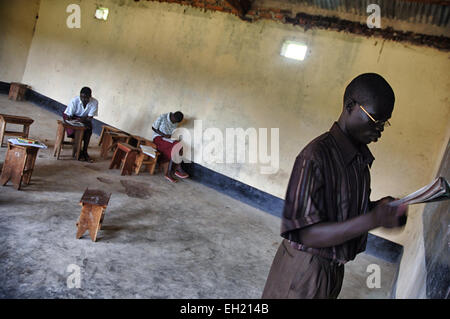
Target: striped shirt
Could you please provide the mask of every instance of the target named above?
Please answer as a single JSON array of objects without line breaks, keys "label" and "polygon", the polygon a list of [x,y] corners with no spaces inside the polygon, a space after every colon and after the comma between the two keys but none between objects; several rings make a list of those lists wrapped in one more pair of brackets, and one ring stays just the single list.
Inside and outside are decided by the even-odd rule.
[{"label": "striped shirt", "polygon": [[[174,131],[177,127],[179,123],[173,123],[170,119],[170,113],[167,113],[160,115],[153,124],[152,127],[167,135],[172,135]],[[155,132],[153,134],[153,139],[161,135]]]},{"label": "striped shirt", "polygon": [[298,230],[310,225],[321,222],[342,222],[357,216],[367,213],[370,205],[370,168],[374,159],[366,144],[358,150],[335,122],[330,131],[321,135],[308,144],[297,157],[294,166],[289,182],[286,197],[282,218],[281,236],[291,241],[291,245],[297,249],[319,255],[333,260],[339,263],[345,263],[355,258],[357,254],[365,250],[367,239],[367,233],[337,246],[317,249],[305,246],[298,241]]}]

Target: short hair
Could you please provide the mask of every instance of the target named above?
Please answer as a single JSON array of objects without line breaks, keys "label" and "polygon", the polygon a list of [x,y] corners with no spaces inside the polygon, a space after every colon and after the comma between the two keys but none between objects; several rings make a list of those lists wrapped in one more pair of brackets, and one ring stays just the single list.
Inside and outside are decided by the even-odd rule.
[{"label": "short hair", "polygon": [[92,96],[92,90],[88,87],[83,87],[80,92],[80,94],[84,94],[90,97]]},{"label": "short hair", "polygon": [[387,107],[393,108],[395,101],[395,95],[393,89],[383,77],[375,73],[364,73],[353,79],[347,87],[344,94],[344,108],[351,100],[363,104],[371,104],[389,106]]},{"label": "short hair", "polygon": [[183,113],[179,111],[178,111],[173,114],[173,115],[176,122],[178,123],[182,121],[184,117]]}]

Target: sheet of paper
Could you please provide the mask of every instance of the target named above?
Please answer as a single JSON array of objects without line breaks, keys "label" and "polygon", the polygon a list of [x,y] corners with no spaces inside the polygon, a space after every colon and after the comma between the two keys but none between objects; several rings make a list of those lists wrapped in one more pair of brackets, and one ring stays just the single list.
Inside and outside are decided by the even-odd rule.
[{"label": "sheet of paper", "polygon": [[433,181],[429,184],[414,192],[396,201],[391,202],[390,205],[394,206],[398,206],[403,204],[406,205],[431,202],[437,201],[446,200],[450,199],[450,188],[448,183],[444,177],[439,177]]},{"label": "sheet of paper", "polygon": [[145,154],[154,158],[156,157],[155,149],[153,147],[144,145],[142,145],[140,146],[144,154]]},{"label": "sheet of paper", "polygon": [[38,141],[34,142],[36,143],[22,142],[20,141],[16,138],[12,138],[7,140],[12,143],[12,144],[24,146],[29,146],[36,147],[44,149],[47,149],[47,146],[44,144]]},{"label": "sheet of paper", "polygon": [[166,138],[163,137],[162,139],[165,141],[172,143],[176,142],[177,141],[172,139]]}]

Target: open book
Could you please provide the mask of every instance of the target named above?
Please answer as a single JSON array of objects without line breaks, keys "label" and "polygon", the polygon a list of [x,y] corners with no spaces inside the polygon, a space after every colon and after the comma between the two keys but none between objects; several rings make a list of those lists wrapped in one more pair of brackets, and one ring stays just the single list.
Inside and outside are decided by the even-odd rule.
[{"label": "open book", "polygon": [[9,142],[16,145],[26,146],[30,146],[35,147],[46,149],[47,147],[46,145],[42,143],[37,140],[30,139],[24,138],[12,138],[8,139]]},{"label": "open book", "polygon": [[407,205],[432,202],[446,200],[450,199],[450,188],[449,184],[444,177],[439,177],[432,182],[426,186],[407,196],[401,199],[388,203],[393,206]]},{"label": "open book", "polygon": [[143,153],[151,157],[155,158],[156,156],[155,149],[153,147],[144,145],[139,146],[141,147]]},{"label": "open book", "polygon": [[162,137],[164,138],[161,138],[165,141],[172,143],[176,142],[177,140],[169,138]]}]

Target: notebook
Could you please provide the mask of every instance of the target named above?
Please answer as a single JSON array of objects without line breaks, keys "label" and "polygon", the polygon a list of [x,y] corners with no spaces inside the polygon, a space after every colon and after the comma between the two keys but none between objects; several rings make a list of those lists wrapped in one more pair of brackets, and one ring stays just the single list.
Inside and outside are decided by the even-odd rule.
[{"label": "notebook", "polygon": [[155,158],[156,156],[155,149],[153,147],[144,145],[139,146],[141,147],[143,153],[151,157]]}]

